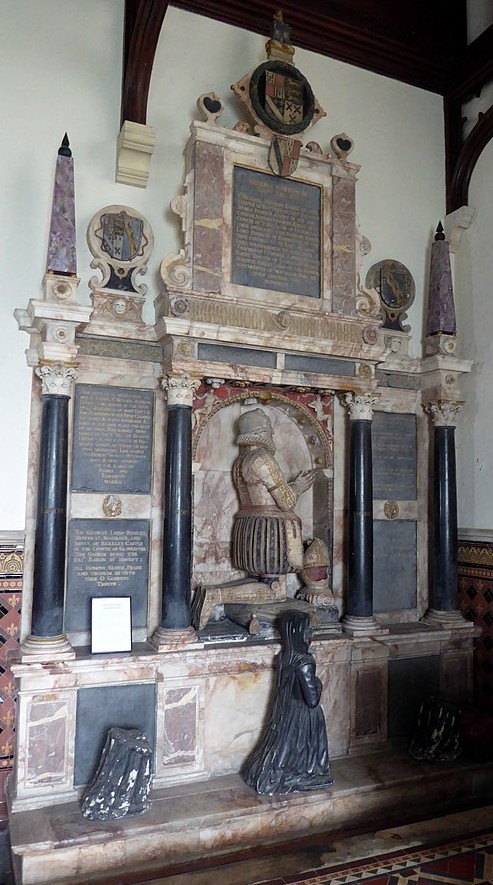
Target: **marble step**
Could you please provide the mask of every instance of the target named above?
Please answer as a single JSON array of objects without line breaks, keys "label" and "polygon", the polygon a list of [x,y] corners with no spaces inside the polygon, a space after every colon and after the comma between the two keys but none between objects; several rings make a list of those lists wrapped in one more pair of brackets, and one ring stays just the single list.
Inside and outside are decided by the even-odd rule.
[{"label": "marble step", "polygon": [[405,752],[390,752],[337,759],[333,762],[334,784],[329,790],[272,797],[260,797],[235,774],[204,781],[177,785],[153,791],[151,809],[145,815],[104,823],[87,821],[82,817],[78,803],[73,803],[11,813],[9,820],[14,869],[17,885],[96,883],[106,878],[133,873],[147,876],[163,867],[267,845],[319,832],[324,833],[367,824],[370,829],[377,824],[386,826],[489,802],[493,793],[493,763],[480,763],[464,760],[453,763],[424,763],[413,760]]}]

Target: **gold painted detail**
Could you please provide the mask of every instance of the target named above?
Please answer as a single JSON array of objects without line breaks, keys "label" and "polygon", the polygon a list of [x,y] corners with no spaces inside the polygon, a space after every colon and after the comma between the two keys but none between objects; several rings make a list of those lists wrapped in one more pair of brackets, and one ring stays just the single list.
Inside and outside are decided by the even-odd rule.
[{"label": "gold painted detail", "polygon": [[394,501],[387,501],[384,506],[384,512],[385,516],[389,519],[394,519],[398,517],[399,513],[399,505]]},{"label": "gold painted detail", "polygon": [[490,547],[459,545],[458,552],[458,559],[460,563],[471,563],[471,564],[488,566],[493,568],[493,545]]},{"label": "gold painted detail", "polygon": [[7,552],[0,552],[0,573],[10,575],[23,575],[23,553],[16,551],[9,551]]}]

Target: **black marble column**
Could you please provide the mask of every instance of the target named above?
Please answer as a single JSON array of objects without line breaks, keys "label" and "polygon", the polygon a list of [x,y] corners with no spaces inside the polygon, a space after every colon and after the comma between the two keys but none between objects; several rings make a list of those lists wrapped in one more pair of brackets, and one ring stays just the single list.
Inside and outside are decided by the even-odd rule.
[{"label": "black marble column", "polygon": [[41,427],[35,539],[31,636],[47,638],[61,637],[63,633],[66,532],[68,434],[68,414],[69,396],[46,394],[42,396],[42,422]]},{"label": "black marble column", "polygon": [[457,561],[458,547],[456,476],[455,441],[455,426],[436,426],[434,430],[434,466],[433,489],[433,551],[432,558],[433,568],[432,601],[433,608],[443,611],[457,610],[458,578],[458,565]]},{"label": "black marble column", "polygon": [[441,401],[425,405],[424,409],[432,416],[434,422],[433,443],[433,492],[432,505],[431,604],[423,619],[427,621],[450,625],[467,624],[458,607],[458,535],[455,440],[455,419],[463,403],[450,401]]},{"label": "black marble column", "polygon": [[371,420],[350,420],[349,472],[348,554],[348,617],[369,618],[373,616],[373,502]]},{"label": "black marble column", "polygon": [[192,417],[193,393],[201,382],[186,376],[171,376],[163,380],[163,387],[167,390],[168,404],[168,415],[166,445],[165,492],[163,544],[162,611],[161,622],[150,640],[151,644],[159,650],[177,647],[196,641],[197,637],[191,623],[192,518]]},{"label": "black marble column", "polygon": [[29,656],[38,655],[43,659],[64,659],[74,657],[74,652],[64,632],[64,604],[66,547],[68,444],[68,416],[69,402],[76,373],[75,369],[62,363],[48,363],[34,370],[42,382],[42,404],[39,448],[36,520],[35,524],[31,624],[30,632],[21,643],[21,652]]},{"label": "black marble column", "polygon": [[348,407],[350,420],[349,445],[348,543],[347,547],[348,569],[347,610],[342,622],[344,631],[356,635],[371,635],[377,632],[389,632],[382,627],[373,616],[373,489],[372,466],[372,440],[371,433],[373,410],[377,397],[371,393],[354,394],[349,393],[344,395],[342,401]]},{"label": "black marble column", "polygon": [[166,452],[164,530],[162,611],[162,628],[175,630],[191,627],[190,595],[192,552],[192,527],[191,510],[192,506],[191,435],[191,407],[184,405],[171,405],[168,409],[168,418]]}]

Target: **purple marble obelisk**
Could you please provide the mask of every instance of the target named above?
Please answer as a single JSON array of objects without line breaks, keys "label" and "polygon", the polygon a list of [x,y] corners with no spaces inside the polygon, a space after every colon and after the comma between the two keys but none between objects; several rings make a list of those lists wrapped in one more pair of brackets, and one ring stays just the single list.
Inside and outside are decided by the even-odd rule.
[{"label": "purple marble obelisk", "polygon": [[431,249],[431,255],[426,337],[438,335],[451,335],[455,336],[457,331],[449,248],[449,244],[445,239],[442,223],[439,222]]},{"label": "purple marble obelisk", "polygon": [[77,275],[76,246],[74,172],[72,154],[66,133],[58,152],[56,168],[47,259],[47,272],[56,274]]}]

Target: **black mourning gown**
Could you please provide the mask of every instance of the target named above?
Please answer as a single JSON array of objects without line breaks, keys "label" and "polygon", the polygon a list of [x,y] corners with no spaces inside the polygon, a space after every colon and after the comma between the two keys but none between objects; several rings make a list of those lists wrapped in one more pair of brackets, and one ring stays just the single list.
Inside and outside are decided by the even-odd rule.
[{"label": "black mourning gown", "polygon": [[242,773],[244,780],[260,794],[286,793],[322,789],[331,785],[333,781],[329,757],[326,725],[323,711],[319,705],[322,685],[315,673],[316,666],[313,656],[308,653],[284,653],[280,654],[276,693],[269,722],[259,743],[246,760]]}]

